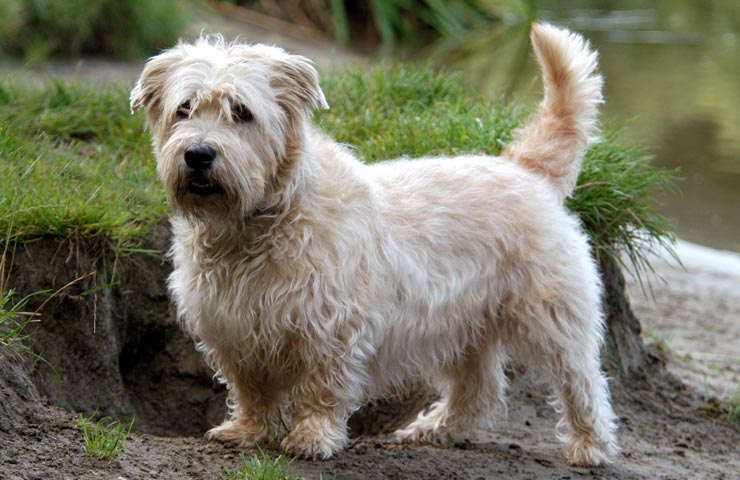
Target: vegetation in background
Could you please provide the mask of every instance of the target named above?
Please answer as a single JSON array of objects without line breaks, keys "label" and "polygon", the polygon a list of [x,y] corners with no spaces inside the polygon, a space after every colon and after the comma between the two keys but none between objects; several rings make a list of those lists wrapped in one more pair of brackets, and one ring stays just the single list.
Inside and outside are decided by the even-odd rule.
[{"label": "vegetation in background", "polygon": [[91,54],[119,57],[139,57],[154,53],[159,49],[169,46],[177,40],[192,2],[173,0],[3,0],[0,5],[0,53],[21,57],[33,61],[53,55],[72,56]]},{"label": "vegetation in background", "polygon": [[360,1],[338,0],[221,0],[226,4],[236,4],[257,13],[295,25],[304,33],[329,34],[342,44],[351,43],[374,47],[380,45],[389,48],[400,41],[434,37],[458,38],[502,22],[520,21],[533,18],[535,0],[364,0]]},{"label": "vegetation in background", "polygon": [[248,457],[240,452],[241,467],[235,470],[226,469],[227,480],[290,480],[294,478],[289,473],[289,467],[291,462],[282,454],[273,460],[264,451],[260,450],[258,455]]},{"label": "vegetation in background", "polygon": [[88,455],[106,459],[112,459],[117,457],[122,450],[126,440],[134,424],[134,418],[128,423],[123,423],[116,419],[103,418],[97,421],[93,420],[94,415],[89,417],[85,417],[80,413],[74,426],[82,431],[85,444],[85,450]]}]

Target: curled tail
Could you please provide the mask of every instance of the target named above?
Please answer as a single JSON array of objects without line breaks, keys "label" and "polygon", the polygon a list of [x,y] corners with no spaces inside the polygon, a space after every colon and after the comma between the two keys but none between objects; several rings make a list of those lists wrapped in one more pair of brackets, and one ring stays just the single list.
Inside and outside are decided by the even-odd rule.
[{"label": "curled tail", "polygon": [[603,78],[597,71],[598,54],[591,50],[589,43],[579,35],[547,24],[533,24],[531,34],[534,50],[543,73],[544,97],[532,121],[517,131],[511,144],[507,146],[502,155],[511,159],[531,170],[547,177],[555,189],[561,201],[571,194],[575,186],[583,156],[590,140],[594,138],[598,128],[597,123],[598,105],[603,102],[602,92]]}]

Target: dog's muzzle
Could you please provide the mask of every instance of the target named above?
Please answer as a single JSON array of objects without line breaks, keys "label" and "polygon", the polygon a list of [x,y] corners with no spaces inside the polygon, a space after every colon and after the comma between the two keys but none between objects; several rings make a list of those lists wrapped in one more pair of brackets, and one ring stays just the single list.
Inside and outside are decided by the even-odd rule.
[{"label": "dog's muzzle", "polygon": [[212,167],[217,155],[216,151],[212,147],[202,144],[194,144],[187,148],[184,153],[184,159],[188,169],[188,190],[193,193],[199,195],[207,195],[223,193],[223,189],[212,179]]}]

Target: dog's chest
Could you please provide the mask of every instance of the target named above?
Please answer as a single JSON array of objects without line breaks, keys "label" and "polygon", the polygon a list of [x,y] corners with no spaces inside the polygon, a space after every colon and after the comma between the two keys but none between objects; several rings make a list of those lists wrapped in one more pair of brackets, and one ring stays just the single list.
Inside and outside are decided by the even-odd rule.
[{"label": "dog's chest", "polygon": [[283,358],[293,347],[299,337],[296,333],[304,317],[308,295],[305,286],[296,282],[296,278],[283,268],[244,258],[228,258],[215,262],[198,262],[197,256],[177,262],[170,284],[185,326],[193,336],[205,342],[209,347],[237,352],[246,361],[263,363],[272,360],[283,364],[289,359]]}]

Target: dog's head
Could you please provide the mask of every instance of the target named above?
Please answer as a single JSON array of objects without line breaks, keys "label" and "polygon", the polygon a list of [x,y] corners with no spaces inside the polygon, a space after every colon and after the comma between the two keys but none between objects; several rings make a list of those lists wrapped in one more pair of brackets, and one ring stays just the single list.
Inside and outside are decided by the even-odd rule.
[{"label": "dog's head", "polygon": [[169,199],[179,211],[193,216],[244,217],[256,210],[285,183],[294,168],[313,108],[328,108],[314,67],[308,59],[287,53],[280,48],[262,45],[226,44],[220,36],[207,36],[192,44],[181,43],[149,60],[131,94],[131,111],[145,110],[153,136],[158,172],[166,187]]}]

